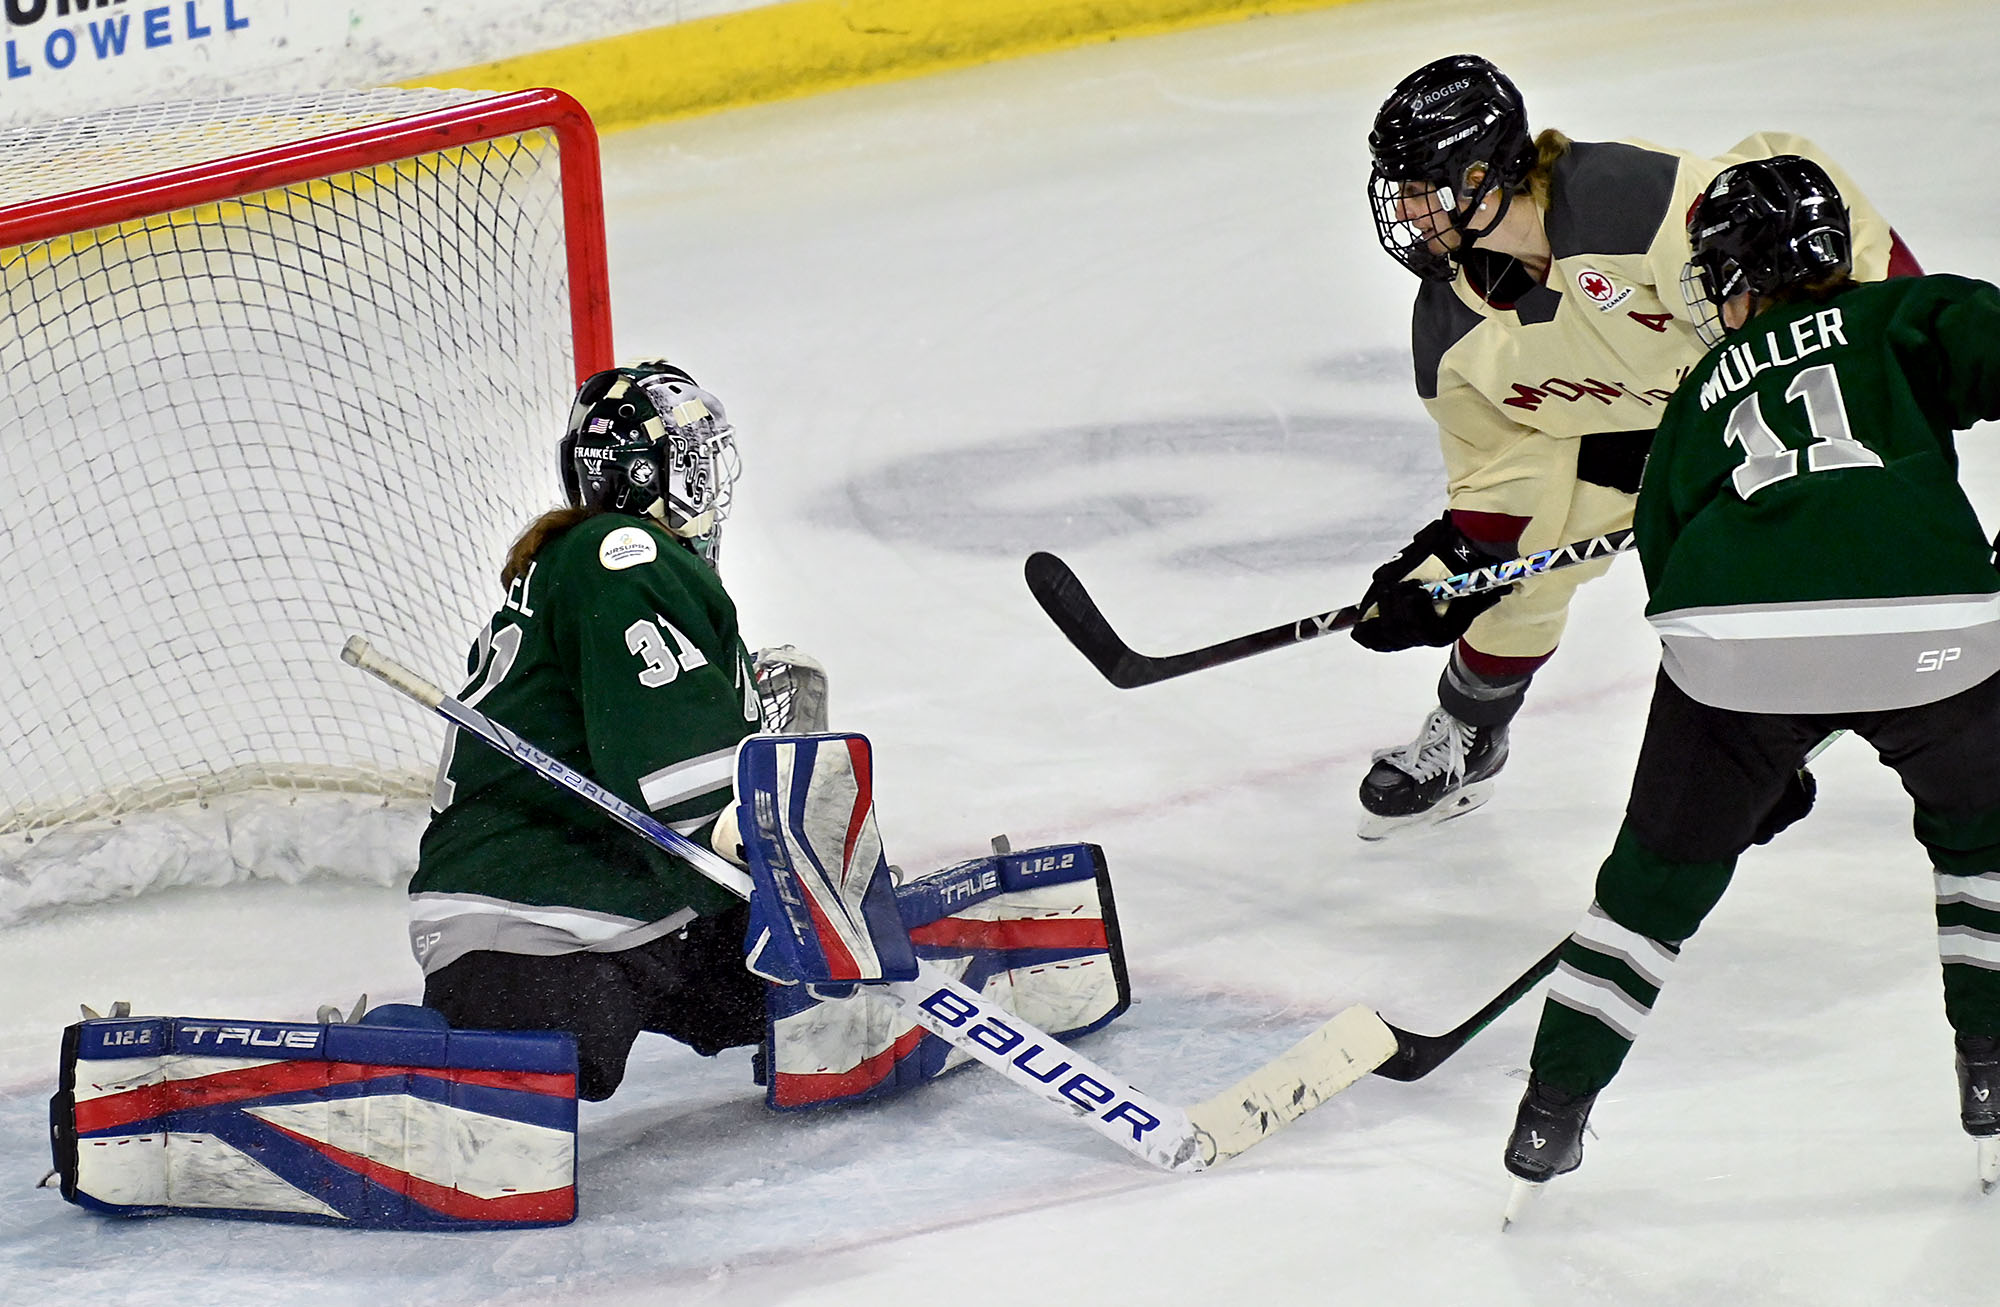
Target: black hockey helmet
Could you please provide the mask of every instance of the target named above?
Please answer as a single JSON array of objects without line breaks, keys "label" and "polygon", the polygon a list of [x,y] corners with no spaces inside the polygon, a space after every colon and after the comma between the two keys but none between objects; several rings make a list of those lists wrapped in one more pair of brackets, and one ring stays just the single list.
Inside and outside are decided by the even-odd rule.
[{"label": "black hockey helmet", "polygon": [[1720,339],[1719,316],[1722,304],[1741,293],[1763,300],[1784,289],[1834,278],[1851,270],[1852,248],[1849,214],[1832,179],[1819,164],[1798,155],[1783,155],[1734,164],[1717,175],[1691,209],[1687,223],[1692,255],[1683,276],[1683,296],[1697,315],[1696,326],[1710,344]]},{"label": "black hockey helmet", "polygon": [[[1455,274],[1453,259],[1468,253],[1471,240],[1490,232],[1503,217],[1510,199],[1534,165],[1536,155],[1522,98],[1514,84],[1490,60],[1464,53],[1433,61],[1405,77],[1381,105],[1368,139],[1373,163],[1369,192],[1380,242],[1391,256],[1427,280],[1450,281]],[[1427,214],[1443,215],[1459,237],[1449,250],[1438,239],[1438,224],[1427,230],[1416,221]],[[1490,221],[1475,231],[1469,225],[1479,205],[1490,193],[1500,197]]]},{"label": "black hockey helmet", "polygon": [[698,386],[686,371],[662,360],[593,373],[579,387],[559,450],[559,469],[568,502],[573,506],[651,517],[711,559],[739,466],[732,429],[719,400]]}]

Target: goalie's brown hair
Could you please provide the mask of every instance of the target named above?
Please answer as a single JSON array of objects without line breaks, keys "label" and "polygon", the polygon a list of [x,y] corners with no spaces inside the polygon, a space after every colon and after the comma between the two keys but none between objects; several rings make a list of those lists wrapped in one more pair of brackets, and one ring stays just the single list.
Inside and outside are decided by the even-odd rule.
[{"label": "goalie's brown hair", "polygon": [[527,525],[511,545],[501,575],[503,587],[511,587],[515,580],[526,574],[529,566],[542,548],[584,521],[605,510],[587,506],[566,506],[547,511]]}]

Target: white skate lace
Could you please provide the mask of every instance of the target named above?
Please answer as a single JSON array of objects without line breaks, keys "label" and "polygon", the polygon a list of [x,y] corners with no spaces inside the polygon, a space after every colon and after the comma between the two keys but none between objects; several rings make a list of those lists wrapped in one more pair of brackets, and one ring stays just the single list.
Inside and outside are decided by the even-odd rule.
[{"label": "white skate lace", "polygon": [[1387,761],[1419,783],[1444,773],[1453,784],[1461,781],[1465,773],[1467,752],[1472,742],[1473,728],[1450,715],[1445,709],[1439,708],[1431,712],[1415,740],[1408,745],[1376,752],[1374,761]]}]

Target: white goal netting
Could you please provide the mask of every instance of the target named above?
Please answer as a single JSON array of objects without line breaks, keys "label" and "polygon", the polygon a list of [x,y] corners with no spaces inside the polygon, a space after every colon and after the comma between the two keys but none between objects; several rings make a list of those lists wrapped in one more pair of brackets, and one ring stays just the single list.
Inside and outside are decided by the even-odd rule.
[{"label": "white goal netting", "polygon": [[602,229],[578,232],[562,156],[579,148],[573,128],[537,127],[522,98],[439,91],[368,91],[154,106],[0,132],[0,274],[9,326],[0,336],[0,559],[9,589],[0,650],[0,842],[29,843],[59,828],[246,790],[427,793],[440,729],[339,660],[342,640],[357,632],[444,682],[454,682],[476,626],[497,603],[500,556],[521,525],[559,498],[553,455],[580,362],[572,297],[602,289],[572,286],[572,269],[601,266]]}]

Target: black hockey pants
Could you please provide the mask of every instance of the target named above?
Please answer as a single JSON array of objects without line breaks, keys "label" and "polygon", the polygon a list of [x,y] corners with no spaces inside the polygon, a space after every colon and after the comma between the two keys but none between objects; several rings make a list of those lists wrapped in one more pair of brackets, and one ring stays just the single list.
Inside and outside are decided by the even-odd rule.
[{"label": "black hockey pants", "polygon": [[748,904],[697,919],[682,930],[617,953],[577,952],[545,956],[473,951],[427,977],[423,1003],[442,1012],[455,1028],[503,1030],[568,1030],[578,1039],[580,1099],[608,1099],[621,1082],[631,1047],[642,1030],[667,1035],[709,1056],[729,1047],[761,1043],[765,1021],[764,981],[745,969],[742,956]]}]

